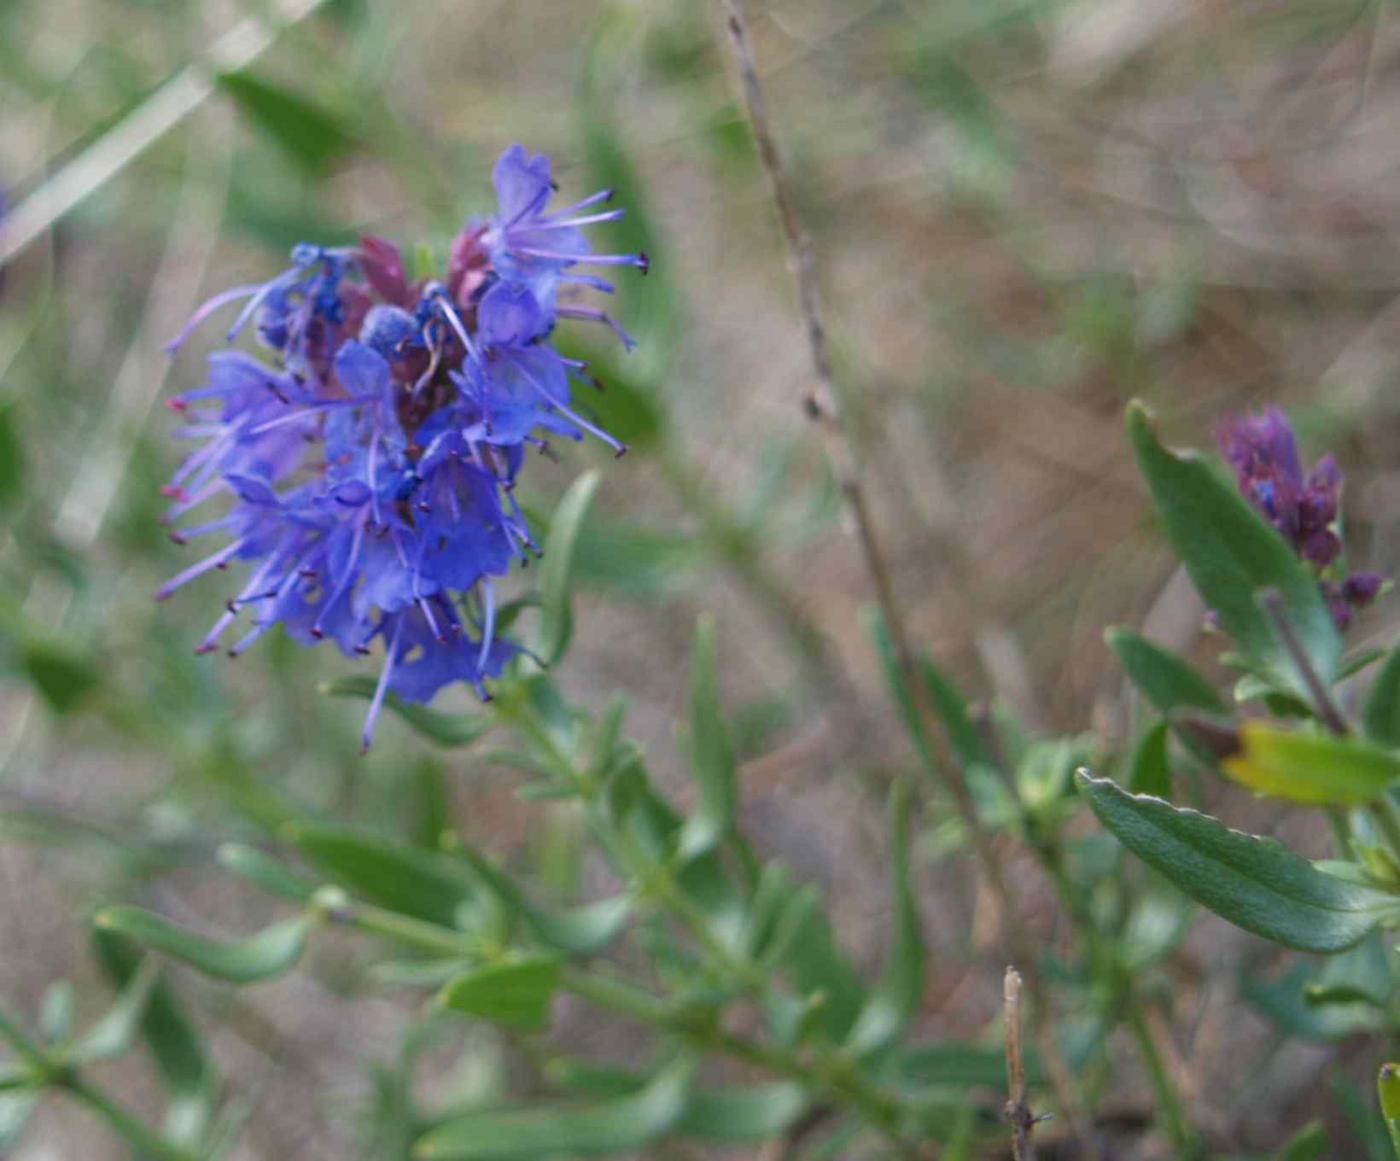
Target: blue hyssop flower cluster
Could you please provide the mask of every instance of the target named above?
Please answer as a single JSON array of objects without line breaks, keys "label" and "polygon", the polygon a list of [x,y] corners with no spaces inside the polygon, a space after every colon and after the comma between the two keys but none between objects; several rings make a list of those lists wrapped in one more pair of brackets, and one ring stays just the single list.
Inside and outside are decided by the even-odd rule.
[{"label": "blue hyssop flower cluster", "polygon": [[[548,159],[516,145],[506,150],[493,170],[499,211],[487,221],[469,221],[453,242],[443,279],[410,281],[399,249],[383,239],[367,236],[354,248],[295,247],[290,268],[265,283],[234,288],[206,302],[170,346],[178,347],[198,323],[227,304],[243,303],[227,337],[231,343],[250,326],[271,360],[234,349],[210,356],[208,383],[169,402],[186,420],[179,434],[202,441],[169,481],[171,536],[179,542],[216,533],[228,542],[161,586],[160,599],[209,570],[245,561],[252,572],[198,648],[210,652],[246,609],[252,624],[229,651],[235,656],[278,623],[300,644],[332,639],[347,655],[367,654],[379,638],[386,656],[363,731],[366,748],[386,693],[422,703],[450,682],[465,681],[481,693],[519,648],[496,633],[494,580],[536,548],[513,491],[527,446],[543,447],[552,434],[578,439],[589,432],[622,453],[623,447],[587,419],[572,399],[572,382],[592,383],[584,363],[561,355],[549,341],[560,318],[602,322],[630,348],[633,342],[604,312],[574,301],[578,290],[612,291],[610,283],[579,268],[620,265],[648,269],[644,254],[594,254],[581,227],[621,218],[622,209],[594,209],[612,196],[605,190],[551,213],[547,210],[554,188]],[[220,512],[187,527],[174,522],[221,500]]]}]

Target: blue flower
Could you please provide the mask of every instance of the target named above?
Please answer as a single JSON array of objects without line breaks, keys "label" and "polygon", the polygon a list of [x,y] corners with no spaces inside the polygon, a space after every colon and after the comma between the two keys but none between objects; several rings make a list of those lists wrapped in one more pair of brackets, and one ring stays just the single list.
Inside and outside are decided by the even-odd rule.
[{"label": "blue flower", "polygon": [[171,531],[177,542],[218,534],[224,545],[170,579],[156,594],[163,599],[199,576],[243,562],[250,573],[198,648],[210,652],[245,613],[252,623],[228,651],[235,656],[277,625],[302,645],[330,639],[349,657],[384,649],[385,660],[365,724],[366,747],[387,694],[426,702],[448,683],[465,682],[482,695],[520,648],[496,634],[496,584],[536,547],[513,492],[527,446],[591,433],[621,452],[621,445],[591,421],[572,396],[570,379],[590,384],[583,363],[560,354],[552,344],[560,318],[605,323],[630,347],[632,341],[604,312],[565,299],[580,289],[612,287],[573,268],[584,263],[647,265],[641,255],[593,255],[582,230],[620,217],[621,210],[579,214],[609,196],[601,193],[554,214],[545,213],[552,187],[548,160],[513,145],[495,167],[500,213],[487,223],[469,222],[454,242],[444,281],[410,281],[397,246],[370,236],[351,250],[298,245],[287,269],[261,284],[238,287],[206,301],[171,346],[179,347],[199,323],[227,306],[242,304],[227,337],[233,342],[252,324],[269,361],[239,350],[212,354],[207,384],[171,400],[184,422],[179,434],[202,441],[167,485],[172,526],[206,504],[221,504],[217,514]]}]

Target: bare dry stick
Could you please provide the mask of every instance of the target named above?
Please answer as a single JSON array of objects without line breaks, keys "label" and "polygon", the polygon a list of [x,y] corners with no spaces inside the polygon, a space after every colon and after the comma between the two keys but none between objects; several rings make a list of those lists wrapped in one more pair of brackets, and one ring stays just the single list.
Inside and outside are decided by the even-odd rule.
[{"label": "bare dry stick", "polygon": [[890,639],[896,667],[935,752],[935,766],[959,816],[983,872],[1003,911],[1005,941],[1013,959],[1021,964],[1031,1001],[1031,1018],[1057,1103],[1077,1138],[1088,1139],[1069,1078],[1069,1072],[1049,1024],[1045,992],[1020,923],[998,851],[980,821],[971,791],[954,757],[919,666],[891,580],[890,573],[842,417],[813,265],[811,246],[795,204],[768,117],[740,0],[724,0],[728,33],[753,134],[779,218],[813,366],[815,385],[803,400],[804,412],[817,426],[861,550]]},{"label": "bare dry stick", "polygon": [[1008,966],[1005,972],[1003,990],[1007,1073],[1008,1081],[1008,1099],[1004,1107],[1004,1116],[1012,1127],[1012,1148],[1015,1161],[1034,1161],[1035,1152],[1030,1133],[1037,1120],[1027,1104],[1024,1058],[1022,1044],[1022,1017],[1021,1006],[1022,976],[1014,967]]}]

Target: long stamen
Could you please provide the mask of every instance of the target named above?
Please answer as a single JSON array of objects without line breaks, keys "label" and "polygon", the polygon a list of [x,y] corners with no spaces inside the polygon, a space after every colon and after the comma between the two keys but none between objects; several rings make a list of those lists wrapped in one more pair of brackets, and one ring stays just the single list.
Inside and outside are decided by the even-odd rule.
[{"label": "long stamen", "polygon": [[168,354],[172,354],[182,346],[197,327],[214,312],[231,302],[255,294],[262,289],[264,284],[252,284],[229,289],[214,296],[201,305],[194,313],[174,338],[165,344],[163,350]]},{"label": "long stamen", "polygon": [[477,664],[478,671],[485,669],[494,637],[496,610],[495,606],[494,587],[489,578],[484,578],[481,585],[483,613],[482,641]]},{"label": "long stamen", "polygon": [[591,224],[618,220],[625,216],[625,210],[617,209],[571,219],[560,219],[553,216],[530,225],[524,232],[533,233],[541,231],[571,228],[575,228]]},{"label": "long stamen", "polygon": [[600,265],[632,265],[645,272],[649,269],[649,259],[645,253],[618,255],[581,255],[555,251],[543,250],[531,248],[515,248],[514,253],[521,255],[552,261]]},{"label": "long stamen", "polygon": [[556,307],[557,316],[600,322],[609,327],[622,342],[629,352],[638,345],[626,330],[606,313],[595,308],[569,305]]},{"label": "long stamen", "polygon": [[377,684],[364,724],[361,742],[361,754],[367,753],[371,745],[375,725],[387,692],[390,680],[398,658],[398,648],[405,618],[399,616],[396,621],[392,638],[388,645],[386,661]]},{"label": "long stamen", "polygon": [[312,635],[318,639],[325,635],[322,626],[325,618],[350,585],[355,575],[354,571],[361,549],[364,531],[364,522],[360,521],[356,526],[348,559],[345,567],[344,574],[333,592],[327,599],[311,628]]},{"label": "long stamen", "polygon": [[600,202],[610,201],[616,192],[611,188],[604,188],[568,206],[559,209],[550,214],[545,216],[544,220],[553,220],[589,207]]},{"label": "long stamen", "polygon": [[437,305],[462,342],[469,356],[474,359],[478,357],[476,347],[461,320],[447,298],[445,291],[440,290],[436,293]]},{"label": "long stamen", "polygon": [[245,538],[240,538],[181,572],[156,589],[155,599],[164,600],[185,584],[203,574],[224,564],[234,556],[246,543]]}]

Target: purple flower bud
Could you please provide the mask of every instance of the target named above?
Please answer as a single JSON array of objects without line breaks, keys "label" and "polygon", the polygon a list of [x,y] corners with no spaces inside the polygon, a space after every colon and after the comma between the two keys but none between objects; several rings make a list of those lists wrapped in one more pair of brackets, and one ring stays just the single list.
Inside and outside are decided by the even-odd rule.
[{"label": "purple flower bud", "polygon": [[[1331,568],[1343,555],[1344,546],[1334,526],[1339,518],[1342,475],[1333,455],[1325,455],[1304,478],[1292,427],[1280,409],[1270,407],[1262,413],[1231,418],[1218,427],[1216,433],[1221,452],[1235,471],[1240,492],[1286,538],[1296,553],[1322,573]],[[1374,599],[1384,582],[1378,573],[1356,573],[1340,582],[1326,576],[1319,584],[1338,627],[1345,630],[1356,611]]]}]

